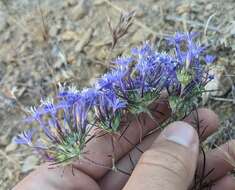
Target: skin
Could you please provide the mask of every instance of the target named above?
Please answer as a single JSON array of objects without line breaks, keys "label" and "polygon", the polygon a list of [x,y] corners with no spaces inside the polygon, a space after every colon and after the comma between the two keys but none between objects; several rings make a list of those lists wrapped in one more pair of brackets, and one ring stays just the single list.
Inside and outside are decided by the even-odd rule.
[{"label": "skin", "polygon": [[[123,138],[116,137],[114,144],[116,167],[132,174],[131,176],[127,175],[122,172],[115,172],[109,169],[112,165],[112,161],[111,156],[113,152],[110,135],[106,135],[89,142],[86,149],[88,153],[84,156],[90,160],[94,160],[99,163],[93,164],[85,159],[74,162],[74,175],[69,165],[63,168],[48,169],[48,164],[44,164],[31,173],[13,188],[13,190],[88,190],[118,190],[122,189],[129,190],[136,189],[141,190],[143,189],[186,190],[193,184],[193,177],[197,167],[199,168],[198,173],[200,175],[202,171],[203,156],[198,154],[199,142],[204,140],[218,129],[219,123],[217,115],[210,110],[202,108],[198,110],[198,116],[200,121],[199,132],[200,139],[192,126],[195,121],[195,112],[193,113],[183,121],[179,122],[175,122],[166,127],[162,132],[160,130],[146,137],[140,143],[139,140],[140,135],[146,135],[148,132],[157,127],[156,123],[146,115],[140,116],[143,123],[143,131],[139,130],[137,121],[133,120],[125,133],[125,137],[129,139],[132,143],[129,143]],[[206,179],[214,184],[211,190],[217,190],[221,189],[226,190],[235,189],[235,180],[228,174],[234,167],[225,160],[225,153],[235,159],[234,148],[231,144],[235,141],[230,141],[218,148],[206,153],[206,173],[213,169],[213,171]],[[156,112],[154,117],[158,118],[158,122],[161,123],[166,119],[170,112],[166,104],[161,104],[154,108],[164,113],[164,116]],[[139,143],[138,147],[145,152],[142,154],[133,146]],[[179,138],[174,137],[181,136],[184,141],[178,142]],[[136,169],[132,173],[133,167]]]}]

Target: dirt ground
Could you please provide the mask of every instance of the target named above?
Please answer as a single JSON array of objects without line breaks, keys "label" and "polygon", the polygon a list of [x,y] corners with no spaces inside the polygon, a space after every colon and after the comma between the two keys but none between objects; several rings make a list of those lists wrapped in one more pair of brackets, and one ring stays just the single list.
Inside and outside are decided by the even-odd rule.
[{"label": "dirt ground", "polygon": [[[111,0],[14,0],[0,0],[0,125],[0,190],[9,190],[21,179],[40,164],[40,160],[28,149],[22,146],[18,146],[13,143],[14,137],[24,126],[23,119],[28,108],[39,103],[41,97],[52,96],[56,94],[56,86],[57,82],[72,84],[81,87],[88,86],[105,71],[107,57],[113,58],[129,51],[129,48],[138,45],[143,41],[148,40],[154,43],[157,47],[161,47],[161,43],[167,35],[180,31],[188,31],[193,30],[201,33],[201,40],[203,44],[208,45],[211,53],[217,56],[216,62],[211,71],[216,77],[208,88],[209,90],[220,89],[203,97],[203,104],[217,112],[221,119],[221,127],[218,133],[206,141],[212,147],[216,144],[220,144],[229,139],[235,137],[235,8],[235,0]],[[107,22],[108,17],[115,26],[118,21],[121,12],[136,10],[135,19],[127,34],[120,41],[110,55],[109,51],[112,41]]]}]

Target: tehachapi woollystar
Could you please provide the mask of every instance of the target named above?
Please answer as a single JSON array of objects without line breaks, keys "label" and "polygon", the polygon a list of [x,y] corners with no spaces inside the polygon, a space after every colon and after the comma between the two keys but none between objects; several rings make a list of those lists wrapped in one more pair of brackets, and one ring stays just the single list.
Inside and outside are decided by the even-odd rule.
[{"label": "tehachapi woollystar", "polygon": [[25,131],[17,136],[16,143],[27,145],[32,148],[46,160],[55,164],[70,164],[74,159],[78,159],[82,157],[86,143],[96,137],[88,132],[94,128],[99,128],[107,133],[114,134],[120,132],[120,123],[123,115],[128,113],[137,115],[144,112],[152,117],[149,109],[149,105],[158,100],[162,92],[167,92],[167,97],[172,113],[172,118],[178,119],[186,115],[196,107],[199,99],[205,91],[205,87],[208,82],[214,78],[209,74],[208,65],[214,61],[215,57],[205,53],[206,48],[197,43],[195,39],[198,35],[195,33],[176,33],[175,35],[167,39],[171,50],[169,53],[156,51],[150,44],[146,42],[141,46],[137,48],[133,48],[128,56],[119,57],[114,61],[115,67],[98,79],[93,87],[79,91],[74,87],[68,87],[60,86],[60,91],[55,101],[51,100],[42,100],[40,106],[32,109],[32,115],[27,120],[37,122],[39,127],[35,127]]}]

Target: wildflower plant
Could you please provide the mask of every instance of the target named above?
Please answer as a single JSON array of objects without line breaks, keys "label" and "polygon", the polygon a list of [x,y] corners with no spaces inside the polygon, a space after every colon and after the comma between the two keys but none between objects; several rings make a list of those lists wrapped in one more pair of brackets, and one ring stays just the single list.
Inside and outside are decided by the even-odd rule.
[{"label": "wildflower plant", "polygon": [[116,67],[106,74],[97,82],[97,86],[102,90],[107,90],[112,91],[121,99],[127,103],[127,110],[134,114],[138,114],[144,112],[148,112],[147,107],[159,97],[163,86],[164,80],[161,76],[162,72],[162,66],[158,60],[159,56],[148,43],[144,43],[143,47],[132,49],[131,56],[121,57],[117,58],[114,62]]},{"label": "wildflower plant", "polygon": [[147,41],[140,47],[132,49],[129,55],[120,57],[113,61],[115,67],[98,79],[93,87],[79,91],[74,87],[66,88],[61,86],[60,91],[54,101],[43,100],[38,108],[33,109],[30,121],[37,121],[39,128],[33,128],[20,134],[16,139],[16,143],[28,145],[41,154],[47,160],[52,162],[65,164],[70,163],[74,159],[80,159],[85,152],[84,150],[88,141],[92,140],[95,136],[90,134],[91,129],[99,128],[111,135],[120,133],[121,127],[121,122],[124,115],[128,113],[134,114],[138,116],[141,113],[146,113],[153,119],[154,119],[148,107],[154,102],[158,100],[163,92],[168,92],[167,99],[172,112],[172,119],[180,119],[192,111],[198,104],[207,83],[213,79],[213,76],[209,75],[208,65],[214,61],[215,57],[210,55],[206,54],[206,48],[196,42],[197,33],[176,33],[176,35],[167,39],[171,51],[167,52],[157,52]]},{"label": "wildflower plant", "polygon": [[209,75],[209,70],[207,65],[212,63],[216,57],[209,55],[205,54],[206,47],[196,43],[195,41],[196,33],[177,33],[175,36],[168,39],[169,44],[173,46],[175,55],[175,60],[177,64],[175,70],[175,75],[174,83],[170,85],[167,89],[169,94],[169,100],[170,106],[174,115],[178,118],[182,117],[190,112],[193,108],[197,107],[198,100],[206,90],[205,89],[206,84],[213,79],[213,75]]},{"label": "wildflower plant", "polygon": [[[34,128],[28,130],[19,135],[16,139],[16,143],[21,144],[25,144],[29,146],[42,155],[44,159],[55,164],[66,164],[70,163],[75,158],[80,158],[83,152],[85,146],[88,141],[92,138],[89,134],[89,132],[92,127],[93,126],[89,123],[87,115],[91,106],[91,102],[83,101],[85,98],[79,95],[80,99],[75,103],[71,105],[70,101],[65,102],[63,99],[59,104],[55,104],[51,101],[41,101],[41,105],[37,108],[32,109],[32,115],[26,120],[35,121],[41,126],[38,129]],[[42,133],[38,132],[42,131]]]},{"label": "wildflower plant", "polygon": [[126,103],[120,99],[112,92],[106,91],[108,92],[99,92],[99,94],[97,98],[97,102],[95,106],[95,114],[97,117],[98,128],[99,127],[101,128],[105,131],[113,134],[118,132],[120,128],[121,117],[123,112],[122,110],[125,109],[126,105]]}]

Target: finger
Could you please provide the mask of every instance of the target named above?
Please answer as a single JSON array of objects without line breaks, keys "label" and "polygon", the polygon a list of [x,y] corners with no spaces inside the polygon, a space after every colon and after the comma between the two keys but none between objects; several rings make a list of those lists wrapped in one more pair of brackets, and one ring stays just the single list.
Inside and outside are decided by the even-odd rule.
[{"label": "finger", "polygon": [[[204,177],[205,182],[209,182],[210,183],[217,180],[218,179],[223,177],[235,167],[235,160],[234,145],[235,141],[233,140],[211,151],[206,154],[206,166],[205,171],[203,175],[208,177]],[[108,172],[100,182],[100,185],[103,190],[109,189],[112,187],[113,190],[118,190],[122,188],[125,184],[129,178],[129,176],[119,172]],[[129,158],[126,156],[117,163],[117,167],[120,168],[125,171],[131,173],[133,167],[131,163]],[[138,150],[135,149],[134,148],[130,154],[132,157],[133,162],[136,163],[141,154]],[[156,134],[154,138],[152,135],[150,140],[150,137],[146,139],[141,143],[140,148],[144,149],[149,146],[148,144],[152,142],[155,137],[156,139]],[[199,161],[199,169],[198,173],[201,173],[197,176],[202,176],[202,156],[201,154]],[[210,175],[206,176],[210,171]]]},{"label": "finger", "polygon": [[[198,176],[207,176],[205,181],[214,181],[224,176],[235,167],[235,140],[232,140],[228,142],[215,149],[214,149],[207,153],[205,159],[204,158],[202,154],[199,159],[199,164]],[[205,165],[205,169],[204,166],[204,160],[206,161]]]},{"label": "finger", "polygon": [[[50,190],[76,190],[74,189],[85,190],[87,189],[92,190],[100,190],[100,188],[96,182],[93,179],[82,172],[77,170],[72,170],[71,166],[67,166],[63,168],[60,168],[48,169],[49,166],[46,164],[44,164],[34,171],[29,175],[17,184],[12,190],[43,190],[41,189]],[[78,177],[79,175],[79,179],[78,181]]]},{"label": "finger", "polygon": [[234,190],[235,188],[235,180],[233,176],[230,176],[228,175],[224,177],[215,183],[214,184],[212,187],[212,190]]},{"label": "finger", "polygon": [[[198,118],[201,122],[200,123],[201,138],[206,140],[206,138],[217,130],[219,125],[218,118],[218,116],[212,111],[208,109],[202,108],[201,108],[197,110]],[[107,190],[112,188],[113,190],[117,189],[118,190],[122,188],[125,184],[129,178],[129,176],[121,172],[119,172],[109,171],[99,182],[102,189]],[[141,152],[135,148],[129,153],[131,154],[127,155],[120,160],[119,161],[116,165],[116,167],[127,173],[131,173],[133,170],[139,159],[141,155]],[[146,151],[151,145],[158,135],[158,133],[154,133],[143,140],[138,146],[141,150]],[[189,123],[195,123],[195,119],[194,115],[197,114],[193,112],[193,113],[188,116],[185,120]],[[116,180],[111,180],[114,179]]]},{"label": "finger", "polygon": [[[66,174],[62,181],[60,178],[63,172],[56,169],[48,170],[48,165],[44,165],[32,173],[16,186],[14,190],[24,189],[47,189],[49,190],[60,189],[59,186],[63,189],[87,189],[88,184],[91,189],[99,189],[98,185],[88,176],[96,177],[100,177],[108,170],[99,166],[94,167],[89,163],[77,163],[77,168],[81,168],[89,174],[89,176],[83,172],[78,170],[74,170],[76,174],[73,176],[71,170]],[[112,150],[110,147],[110,141],[107,141],[109,136],[107,135],[103,137],[96,139],[96,141],[88,144],[87,151],[94,152],[100,152],[99,156],[95,155],[89,158],[92,160],[101,160],[101,164],[111,166],[111,159],[107,155],[111,154]],[[166,101],[158,101],[159,109],[157,106],[157,110],[155,114],[156,117],[159,117],[159,123],[165,120],[169,114],[170,110]],[[127,131],[126,137],[132,140],[136,145],[140,134],[136,132],[136,121],[133,121]],[[130,149],[130,142],[128,145],[122,138],[120,141],[122,145],[125,145],[123,151],[122,149],[123,147],[118,143],[120,149],[115,149],[117,158],[121,156]],[[148,116],[144,115],[142,120],[146,120],[145,128],[143,128],[144,134],[151,130],[157,126]],[[33,182],[36,176],[38,184],[35,186]],[[164,115],[159,113],[167,113]],[[77,180],[77,176],[79,176],[79,180]]]},{"label": "finger", "polygon": [[189,186],[192,181],[196,167],[198,154],[199,142],[198,136],[196,131],[188,124],[184,122],[174,122],[167,127],[153,143],[149,150],[146,151],[141,157],[130,178],[124,188],[124,190],[138,189],[139,190],[145,189],[152,190],[163,188],[166,190],[186,190]]},{"label": "finger", "polygon": [[219,126],[219,119],[217,114],[211,110],[209,109],[204,108],[200,108],[194,111],[187,117],[183,120],[193,126],[198,132],[199,136],[202,141],[206,139],[209,135],[213,134],[214,132],[218,130]]},{"label": "finger", "polygon": [[[112,158],[110,155],[114,154],[115,160],[117,161],[131,150],[140,140],[140,136],[146,134],[155,128],[159,127],[159,123],[163,122],[170,114],[170,110],[168,105],[164,98],[156,103],[154,117],[158,119],[157,123],[146,114],[140,114],[140,121],[136,120],[137,119],[132,120],[130,124],[127,129],[124,127],[121,129],[126,131],[122,137],[118,136],[113,140],[112,135],[105,135],[99,138],[95,138],[87,144],[85,152],[89,152],[85,155],[83,155],[83,161],[81,159],[74,164],[76,168],[82,171],[95,179],[101,178],[108,170],[108,168],[112,168]],[[142,132],[139,126],[141,121]]]},{"label": "finger", "polygon": [[[120,169],[122,172],[108,171],[110,172],[106,173],[104,177],[100,180],[99,179],[99,184],[102,190],[107,190],[111,189],[114,190],[118,190],[122,189],[128,180],[130,176],[126,174],[131,174],[139,160],[142,154],[140,151],[135,148],[133,149],[132,149],[128,155],[126,155],[116,163],[116,167]],[[138,146],[141,150],[146,151],[152,144],[155,139],[156,141],[156,139],[159,134],[160,133],[155,133],[145,138]]]}]

